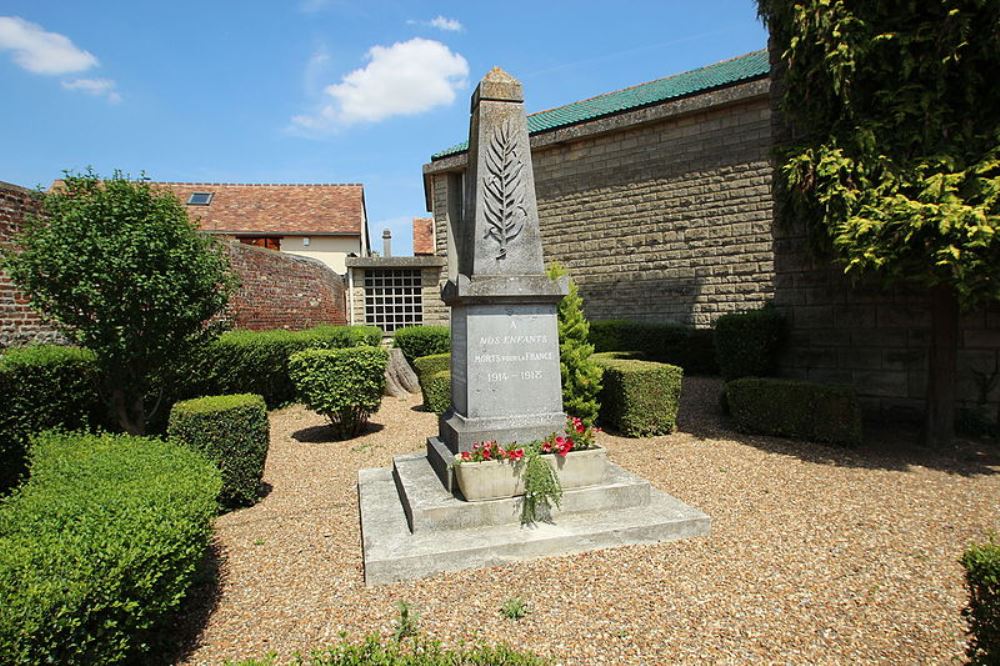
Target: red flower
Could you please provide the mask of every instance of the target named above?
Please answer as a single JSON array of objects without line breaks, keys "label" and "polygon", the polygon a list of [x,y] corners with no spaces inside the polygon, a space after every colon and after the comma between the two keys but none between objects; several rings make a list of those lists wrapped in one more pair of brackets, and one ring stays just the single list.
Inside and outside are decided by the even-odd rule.
[{"label": "red flower", "polygon": [[461,453],[461,458],[463,461],[467,461],[471,460],[471,456],[469,451],[465,451]]}]

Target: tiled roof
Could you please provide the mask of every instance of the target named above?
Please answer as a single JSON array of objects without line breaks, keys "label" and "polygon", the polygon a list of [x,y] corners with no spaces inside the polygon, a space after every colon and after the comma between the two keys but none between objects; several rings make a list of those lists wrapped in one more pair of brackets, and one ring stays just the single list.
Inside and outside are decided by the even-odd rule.
[{"label": "tiled roof", "polygon": [[[189,216],[207,231],[273,234],[361,234],[365,218],[363,186],[358,184],[248,184],[153,182],[151,186],[173,192],[187,209]],[[190,195],[195,192],[213,194],[209,205],[187,205]]]},{"label": "tiled roof", "polygon": [[[769,58],[766,50],[759,50],[736,58],[686,72],[601,95],[555,108],[530,114],[527,119],[529,134],[535,134],[639,108],[653,104],[765,76],[769,73]],[[467,141],[432,155],[432,160],[446,157],[466,151],[468,147]]]},{"label": "tiled roof", "polygon": [[413,218],[413,253],[415,256],[422,255],[433,255],[435,250],[433,233],[434,231],[432,218]]}]

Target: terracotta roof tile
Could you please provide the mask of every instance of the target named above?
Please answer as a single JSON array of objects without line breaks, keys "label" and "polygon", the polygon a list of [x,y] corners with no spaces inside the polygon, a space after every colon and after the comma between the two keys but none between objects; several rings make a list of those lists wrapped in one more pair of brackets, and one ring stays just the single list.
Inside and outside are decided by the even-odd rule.
[{"label": "terracotta roof tile", "polygon": [[435,255],[433,218],[413,218],[413,251],[414,255]]},{"label": "terracotta roof tile", "polygon": [[[172,191],[185,206],[190,216],[204,230],[222,232],[284,234],[348,234],[361,235],[366,220],[363,186],[359,184],[249,184],[152,182],[151,186]],[[195,192],[212,193],[210,205],[187,205],[190,195]]]}]

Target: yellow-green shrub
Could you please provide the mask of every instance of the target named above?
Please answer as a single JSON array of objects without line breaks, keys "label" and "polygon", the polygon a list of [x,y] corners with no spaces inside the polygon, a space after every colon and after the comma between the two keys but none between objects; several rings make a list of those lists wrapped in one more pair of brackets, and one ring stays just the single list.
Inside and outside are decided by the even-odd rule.
[{"label": "yellow-green shrub", "polygon": [[600,418],[603,423],[630,437],[638,437],[667,434],[675,430],[683,375],[683,369],[672,365],[641,360],[616,358],[612,355],[595,354],[593,358],[604,370]]}]

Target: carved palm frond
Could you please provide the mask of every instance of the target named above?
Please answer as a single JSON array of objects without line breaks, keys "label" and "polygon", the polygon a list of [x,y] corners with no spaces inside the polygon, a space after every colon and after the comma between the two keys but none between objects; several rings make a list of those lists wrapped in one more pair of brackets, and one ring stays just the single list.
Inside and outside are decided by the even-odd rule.
[{"label": "carved palm frond", "polygon": [[516,139],[512,135],[509,121],[497,127],[492,135],[486,154],[486,164],[488,175],[486,179],[484,203],[486,220],[489,226],[484,237],[491,237],[499,243],[498,259],[503,259],[507,253],[507,244],[521,232],[527,219],[527,213],[524,205],[525,189],[523,178],[523,162],[517,155]]}]

